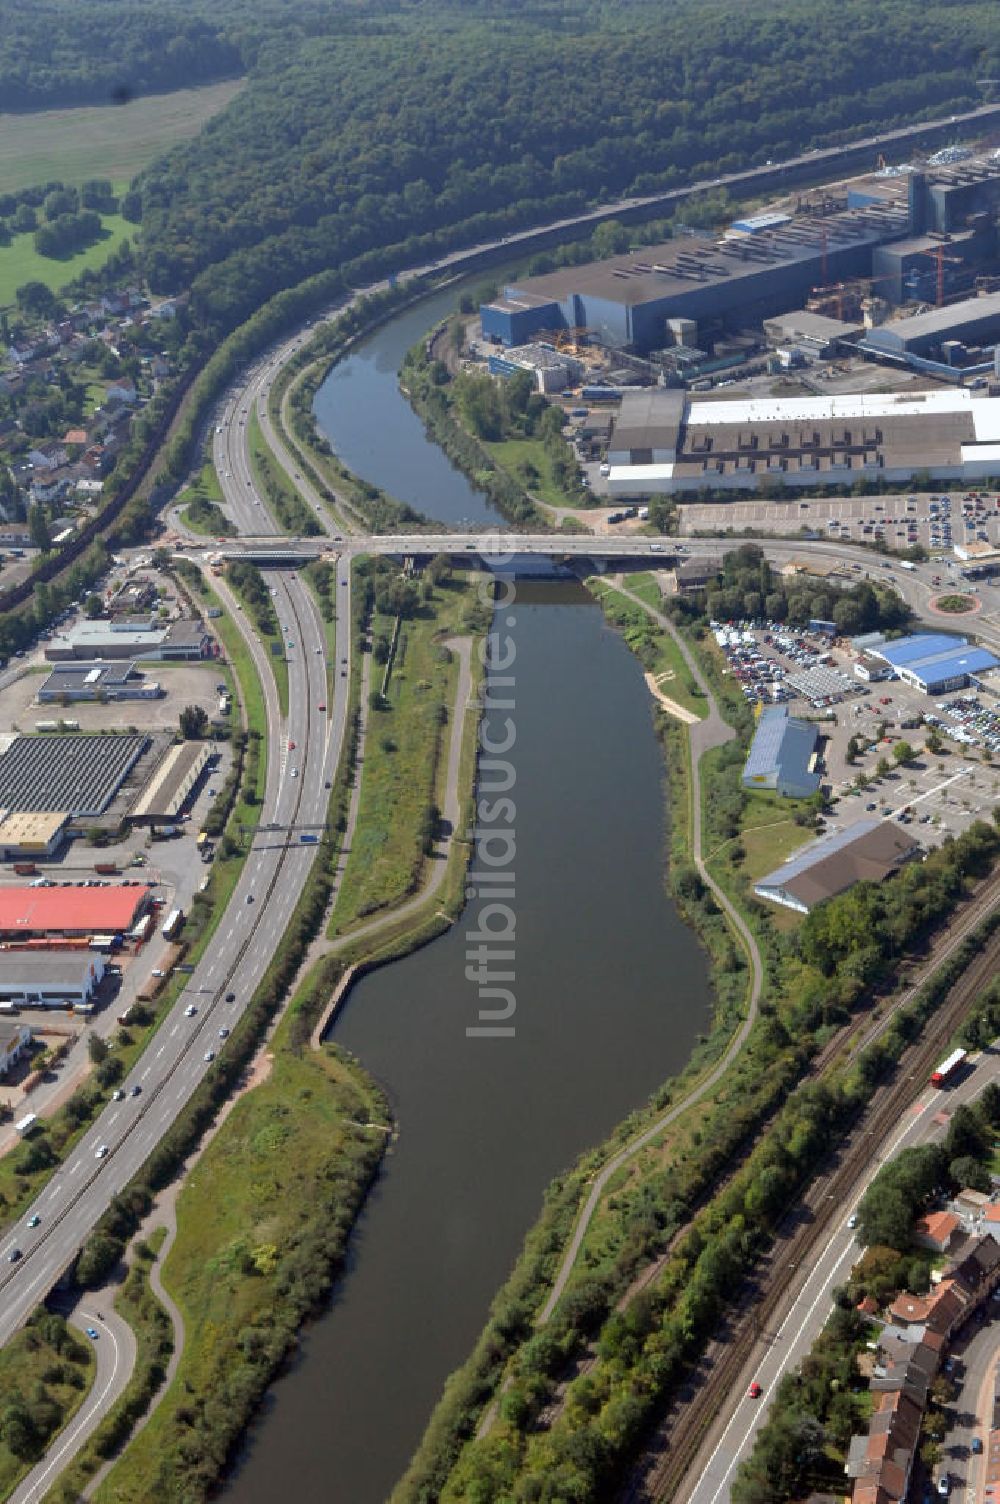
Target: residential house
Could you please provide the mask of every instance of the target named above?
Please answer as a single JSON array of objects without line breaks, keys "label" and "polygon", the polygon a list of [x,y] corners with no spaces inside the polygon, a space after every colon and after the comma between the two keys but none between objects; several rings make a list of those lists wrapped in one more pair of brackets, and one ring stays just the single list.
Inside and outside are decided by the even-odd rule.
[{"label": "residential house", "polygon": [[121,378],[108,384],[106,388],[106,402],[111,403],[117,403],[134,404],[137,399],[137,393],[134,384],[127,378]]},{"label": "residential house", "polygon": [[949,1212],[939,1211],[920,1218],[915,1225],[914,1241],[920,1246],[939,1254],[950,1252],[961,1232],[961,1223],[959,1217]]},{"label": "residential house", "polygon": [[72,428],[67,431],[63,437],[62,443],[71,446],[82,446],[87,444],[88,438],[88,434],[86,428]]},{"label": "residential house", "polygon": [[49,449],[32,448],[27,457],[35,472],[44,471],[50,472],[56,470],[67,463],[68,456],[65,450],[53,447]]},{"label": "residential house", "polygon": [[959,1213],[974,1219],[979,1219],[983,1217],[987,1207],[991,1204],[990,1196],[974,1189],[966,1187],[959,1192],[953,1199],[953,1205]]},{"label": "residential house", "polygon": [[69,492],[73,487],[77,478],[77,471],[75,466],[66,465],[56,470],[42,471],[33,477],[29,489],[31,501],[36,504],[47,504]]}]

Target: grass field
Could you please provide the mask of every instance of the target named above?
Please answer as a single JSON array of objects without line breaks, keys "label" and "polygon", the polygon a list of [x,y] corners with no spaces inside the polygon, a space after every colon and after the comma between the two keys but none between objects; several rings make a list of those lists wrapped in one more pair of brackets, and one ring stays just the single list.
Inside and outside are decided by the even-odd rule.
[{"label": "grass field", "polygon": [[[415,889],[423,870],[422,836],[428,806],[440,798],[439,781],[446,776],[446,748],[457,674],[457,662],[444,662],[437,639],[452,632],[462,633],[465,614],[473,602],[473,587],[455,575],[450,583],[437,588],[427,613],[402,624],[396,662],[387,691],[388,709],[371,710],[366,743],[358,824],[328,934],[339,934],[357,920],[397,903]],[[376,613],[373,624],[375,638],[392,636],[393,620]],[[381,687],[383,667],[372,663],[372,689]]]},{"label": "grass field", "polygon": [[0,115],[0,193],[55,180],[77,185],[92,177],[108,178],[117,183],[126,183],[172,144],[196,135],[208,119],[225,108],[242,86],[241,81],[225,82],[136,99],[123,106],[94,107]]},{"label": "grass field", "polygon": [[484,442],[483,446],[490,454],[495,463],[540,501],[556,508],[589,506],[592,501],[587,491],[577,487],[565,490],[554,476],[551,456],[540,439],[509,439],[498,442]]},{"label": "grass field", "polygon": [[[587,580],[587,587],[601,602],[609,620],[621,630],[627,644],[639,658],[644,668],[655,676],[658,688],[665,696],[703,719],[707,713],[706,701],[698,694],[691,674],[675,641],[651,619],[643,609],[600,577],[594,576]],[[638,575],[639,586],[638,590],[630,578],[626,586],[642,599],[656,586],[650,579]]]},{"label": "grass field", "polygon": [[272,1324],[276,1285],[315,1277],[333,1250],[334,1205],[346,1221],[349,1184],[361,1160],[379,1152],[386,1136],[381,1126],[387,1109],[358,1068],[332,1051],[299,1053],[291,1044],[296,1006],[294,1001],[271,1046],[275,1063],[268,1079],[238,1100],[228,1120],[184,1185],[178,1204],[178,1237],[165,1262],[164,1280],[184,1314],[185,1343],[176,1380],[153,1416],[96,1495],[100,1504],[147,1504],[151,1500],[179,1499],[190,1476],[191,1417],[218,1400],[237,1374],[250,1384],[255,1353]]},{"label": "grass field", "polygon": [[59,259],[39,255],[35,250],[33,231],[13,236],[9,246],[0,247],[0,306],[13,304],[17,288],[30,281],[40,281],[56,292],[86,269],[100,267],[127,237],[135,233],[137,227],[116,214],[101,216],[105,234],[93,245],[70,257]]}]

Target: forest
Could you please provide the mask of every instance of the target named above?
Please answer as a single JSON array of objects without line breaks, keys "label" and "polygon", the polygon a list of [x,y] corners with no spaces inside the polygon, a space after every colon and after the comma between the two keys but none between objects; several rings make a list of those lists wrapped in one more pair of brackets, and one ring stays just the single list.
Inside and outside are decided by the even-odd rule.
[{"label": "forest", "polygon": [[835,8],[791,0],[777,14],[761,0],[740,4],[651,3],[570,5],[560,0],[480,6],[434,0],[390,9],[377,3],[310,17],[279,32],[266,5],[241,43],[250,83],[208,130],[170,153],[141,176],[144,268],[158,293],[193,285],[193,308],[200,321],[221,331],[234,326],[273,293],[321,269],[392,248],[379,271],[426,253],[581,208],[612,193],[649,191],[895,124],[980,103],[976,77],[996,75],[1000,46],[987,4],[851,3]]}]

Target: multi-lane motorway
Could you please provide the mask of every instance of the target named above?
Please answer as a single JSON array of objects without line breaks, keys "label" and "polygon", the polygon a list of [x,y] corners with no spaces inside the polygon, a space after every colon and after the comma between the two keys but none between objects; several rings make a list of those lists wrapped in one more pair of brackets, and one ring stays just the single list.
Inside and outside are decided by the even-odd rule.
[{"label": "multi-lane motorway", "polygon": [[[226,1043],[219,1031],[233,1029],[280,944],[317,848],[300,842],[296,832],[263,829],[253,840],[239,883],[208,950],[151,1043],[124,1083],[125,1100],[109,1103],[34,1204],[0,1242],[0,1342],[6,1340],[54,1284],[113,1197],[143,1165]],[[277,614],[284,626],[289,680],[288,719],[281,717],[268,659],[253,633],[244,632],[266,692],[268,726],[266,791],[260,814],[262,826],[323,825],[345,728],[349,678],[337,663],[328,664],[324,626],[310,592],[294,575],[279,571],[273,576]],[[256,532],[271,523],[263,503],[252,499],[244,453],[234,447],[225,488],[234,513],[245,524],[253,511]],[[350,623],[349,571],[337,574],[337,621]],[[348,630],[339,635],[337,659],[349,658]],[[27,1226],[30,1216],[41,1218],[36,1228]],[[9,1260],[15,1247],[22,1255],[16,1263]],[[243,491],[235,495],[238,472]]]}]

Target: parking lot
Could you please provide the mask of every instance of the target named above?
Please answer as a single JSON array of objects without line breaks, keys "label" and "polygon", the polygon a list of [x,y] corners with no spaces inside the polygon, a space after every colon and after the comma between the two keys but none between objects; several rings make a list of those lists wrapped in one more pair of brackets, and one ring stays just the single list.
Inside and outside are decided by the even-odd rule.
[{"label": "parking lot", "polygon": [[741,531],[747,528],[787,535],[807,530],[836,542],[881,543],[898,551],[918,543],[932,552],[951,556],[953,544],[976,541],[1000,545],[1000,498],[993,493],[940,493],[932,496],[812,497],[802,500],[736,500],[718,504],[682,503],[679,508],[681,534],[689,536],[700,532]]},{"label": "parking lot", "polygon": [[139,666],[148,679],[159,683],[165,692],[160,699],[100,703],[38,704],[36,696],[53,664],[33,664],[28,672],[5,689],[0,697],[0,731],[18,730],[25,734],[33,733],[37,722],[68,718],[79,722],[80,730],[89,732],[132,725],[141,730],[176,729],[180,712],[186,705],[198,705],[212,718],[217,715],[218,695],[214,685],[224,676],[221,663],[179,662],[149,662]]},{"label": "parking lot", "polygon": [[[899,679],[870,684],[853,676],[854,655],[845,644],[774,622],[711,623],[720,649],[746,700],[753,705],[786,704],[791,714],[817,721],[822,734],[819,768],[839,818],[890,817],[917,828],[922,845],[931,846],[961,832],[1000,801],[1000,769],[978,760],[979,749],[1000,750],[1000,699],[970,689],[936,699]],[[906,765],[897,764],[893,749],[905,740],[917,755]],[[941,751],[932,753],[924,749],[933,726],[943,735]]]}]

